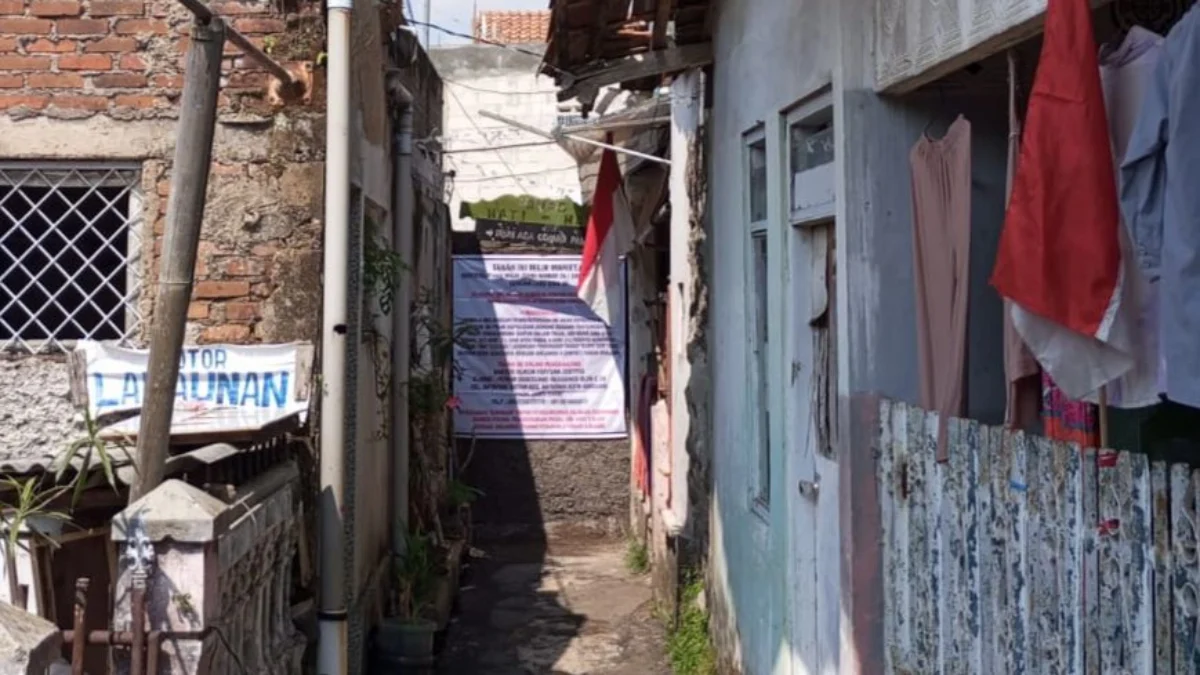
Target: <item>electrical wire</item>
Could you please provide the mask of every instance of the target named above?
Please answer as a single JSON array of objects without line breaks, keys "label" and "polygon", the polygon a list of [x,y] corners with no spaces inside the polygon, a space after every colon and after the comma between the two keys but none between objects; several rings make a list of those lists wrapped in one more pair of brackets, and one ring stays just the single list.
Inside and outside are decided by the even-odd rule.
[{"label": "electrical wire", "polygon": [[556,89],[541,91],[508,91],[484,88],[472,85],[442,77],[442,81],[457,87],[481,93],[504,95],[521,95],[552,96],[556,93]]},{"label": "electrical wire", "polygon": [[[519,185],[521,185],[521,179],[570,171],[575,171],[579,168],[573,165],[550,169],[545,169],[523,173],[508,175]],[[456,176],[455,180],[456,184],[469,183],[477,183],[490,181],[499,178],[504,178],[504,176],[487,176],[472,178],[460,178]],[[521,189],[526,191],[526,194],[530,194],[523,186]]]},{"label": "electrical wire", "polygon": [[[439,25],[425,21],[419,21],[414,18],[409,20],[410,24],[435,30],[446,35],[462,38],[476,42],[504,48],[519,53],[544,59],[545,54],[512,45],[483,38],[449,29]],[[575,78],[573,74],[543,60],[545,67],[568,77]]]},{"label": "electrical wire", "polygon": [[495,152],[497,157],[509,173],[520,188],[529,196],[529,192],[521,184],[511,166],[503,155],[501,151],[495,148],[483,130],[475,120],[473,115],[466,107],[451,88],[448,92],[482,140],[486,144]]},{"label": "electrical wire", "polygon": [[496,146],[472,147],[442,150],[442,155],[460,154],[477,152],[492,151],[543,146],[556,144],[556,141],[549,140],[539,141]]}]

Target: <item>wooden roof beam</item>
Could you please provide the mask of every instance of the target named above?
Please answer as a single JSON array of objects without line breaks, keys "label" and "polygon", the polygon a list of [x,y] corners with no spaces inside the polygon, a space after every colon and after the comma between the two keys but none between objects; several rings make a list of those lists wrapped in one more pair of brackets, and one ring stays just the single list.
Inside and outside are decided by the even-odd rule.
[{"label": "wooden roof beam", "polygon": [[667,46],[667,31],[673,10],[674,0],[657,0],[655,7],[655,18],[653,27],[652,44],[652,49],[658,50]]},{"label": "wooden roof beam", "polygon": [[592,99],[600,88],[629,81],[659,76],[695,67],[706,66],[712,62],[712,44],[707,42],[674,47],[640,54],[609,63],[595,69],[579,73],[565,81],[557,96],[559,102],[579,97],[586,98],[590,95]]}]

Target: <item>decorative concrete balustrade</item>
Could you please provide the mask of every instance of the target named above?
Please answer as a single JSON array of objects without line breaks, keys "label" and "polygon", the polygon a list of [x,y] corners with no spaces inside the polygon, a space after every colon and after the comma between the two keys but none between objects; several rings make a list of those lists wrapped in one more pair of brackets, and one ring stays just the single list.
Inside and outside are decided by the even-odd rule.
[{"label": "decorative concrete balustrade", "polygon": [[[162,631],[157,675],[216,675],[252,673],[299,674],[305,640],[292,623],[290,604],[293,563],[299,535],[299,473],[295,464],[287,461],[235,490],[227,501],[179,480],[168,480],[119,514],[113,521],[113,536],[120,552],[112,628],[118,631],[132,631],[132,594],[139,574],[145,574],[147,594],[147,631]],[[117,672],[130,673],[131,659],[123,652]]]}]

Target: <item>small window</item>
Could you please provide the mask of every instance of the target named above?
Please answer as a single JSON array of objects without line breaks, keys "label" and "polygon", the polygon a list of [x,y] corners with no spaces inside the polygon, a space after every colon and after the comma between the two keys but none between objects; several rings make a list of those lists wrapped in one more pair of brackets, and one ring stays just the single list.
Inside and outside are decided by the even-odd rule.
[{"label": "small window", "polygon": [[141,320],[135,308],[141,281],[130,260],[140,247],[135,223],[140,221],[139,171],[133,167],[14,164],[0,164],[0,350],[54,351],[64,349],[67,342],[84,339],[127,341],[140,330]]},{"label": "small window", "polygon": [[816,223],[832,217],[836,206],[835,171],[835,145],[832,106],[828,92],[812,97],[787,113],[785,121],[787,138],[789,175],[787,184],[790,219],[793,224]]},{"label": "small window", "polygon": [[747,145],[748,190],[750,223],[755,224],[766,222],[768,213],[767,198],[767,156],[765,139],[761,137]]},{"label": "small window", "polygon": [[762,506],[768,505],[770,501],[770,482],[771,472],[770,449],[770,425],[768,373],[769,308],[768,301],[768,239],[766,230],[751,235],[751,273],[753,280],[752,295],[753,299],[752,340],[754,376],[756,380],[755,393],[756,434],[758,461],[758,472],[755,499]]}]

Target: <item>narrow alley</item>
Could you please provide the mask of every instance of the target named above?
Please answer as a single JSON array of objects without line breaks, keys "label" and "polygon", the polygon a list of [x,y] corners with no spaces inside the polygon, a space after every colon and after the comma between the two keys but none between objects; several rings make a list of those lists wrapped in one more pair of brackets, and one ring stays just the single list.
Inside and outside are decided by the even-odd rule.
[{"label": "narrow alley", "polygon": [[461,613],[451,621],[438,672],[447,675],[474,673],[482,675],[669,675],[662,624],[654,615],[649,576],[630,573],[625,564],[626,545],[621,539],[605,538],[584,531],[556,530],[547,542],[486,543],[467,564],[458,601]]}]

